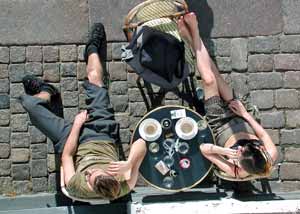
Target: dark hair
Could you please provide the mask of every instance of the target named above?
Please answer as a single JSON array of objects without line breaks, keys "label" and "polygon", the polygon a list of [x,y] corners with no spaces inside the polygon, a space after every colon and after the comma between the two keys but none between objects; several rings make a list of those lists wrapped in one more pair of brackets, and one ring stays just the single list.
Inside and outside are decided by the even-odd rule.
[{"label": "dark hair", "polygon": [[116,198],[120,191],[120,183],[112,176],[108,176],[100,175],[96,177],[94,182],[94,186],[93,188],[96,193],[100,194],[105,198],[110,199],[112,199]]},{"label": "dark hair", "polygon": [[257,140],[251,139],[250,140],[246,139],[243,139],[236,142],[241,145],[244,144],[243,147],[244,148],[242,152],[241,157],[239,161],[240,164],[243,168],[246,171],[250,174],[265,175],[269,173],[270,169],[270,163],[264,150],[261,146],[262,142]]}]

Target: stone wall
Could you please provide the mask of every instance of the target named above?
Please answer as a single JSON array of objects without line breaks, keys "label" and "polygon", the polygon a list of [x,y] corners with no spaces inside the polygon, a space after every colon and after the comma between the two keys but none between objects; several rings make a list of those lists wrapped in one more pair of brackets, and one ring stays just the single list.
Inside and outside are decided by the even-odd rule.
[{"label": "stone wall", "polygon": [[[116,118],[121,124],[120,136],[125,150],[127,150],[131,132],[137,121],[150,109],[144,102],[145,97],[153,106],[169,104],[189,105],[186,101],[179,99],[174,92],[164,92],[153,86],[143,97],[136,81],[137,77],[120,59],[120,47],[127,42],[121,31],[123,19],[129,9],[141,1],[135,0],[127,1],[109,0],[63,0],[55,1],[39,0],[19,1],[5,0],[0,2],[0,193],[7,194],[55,191],[57,185],[58,167],[58,158],[54,153],[52,143],[36,128],[32,126],[25,111],[16,99],[24,92],[21,80],[24,74],[30,73],[48,80],[60,89],[63,101],[65,118],[72,120],[78,111],[84,108],[84,92],[81,85],[85,75],[85,65],[82,54],[86,37],[90,23],[101,21],[105,24],[109,40],[107,67],[111,77],[110,92],[111,98],[116,114]],[[300,190],[300,97],[299,93],[300,81],[300,0],[232,0],[228,1],[210,0],[188,0],[190,10],[195,11],[199,18],[201,34],[212,56],[226,79],[240,94],[250,93],[250,98],[261,110],[262,125],[268,130],[280,152],[279,162],[270,180],[270,184],[274,189],[283,191]]]}]

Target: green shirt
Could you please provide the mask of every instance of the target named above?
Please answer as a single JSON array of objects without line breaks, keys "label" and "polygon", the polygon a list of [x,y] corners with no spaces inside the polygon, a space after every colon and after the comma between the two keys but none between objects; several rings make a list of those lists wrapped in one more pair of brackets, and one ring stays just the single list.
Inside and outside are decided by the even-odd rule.
[{"label": "green shirt", "polygon": [[[116,146],[109,142],[100,142],[92,141],[94,142],[89,142],[82,144],[78,146],[77,152],[74,158],[75,164],[75,173],[70,180],[67,185],[66,189],[70,195],[75,197],[82,198],[104,198],[102,195],[95,192],[89,188],[87,182],[85,172],[90,169],[99,168],[105,170],[111,161],[118,161],[119,157]],[[126,180],[122,177],[116,179],[120,182],[121,188],[119,194],[117,198],[121,197],[129,193],[130,191],[129,187]]]}]

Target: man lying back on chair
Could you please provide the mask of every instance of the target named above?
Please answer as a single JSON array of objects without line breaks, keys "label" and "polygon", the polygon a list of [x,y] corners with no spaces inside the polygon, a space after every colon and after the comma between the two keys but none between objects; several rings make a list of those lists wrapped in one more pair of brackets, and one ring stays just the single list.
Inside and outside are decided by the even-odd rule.
[{"label": "man lying back on chair", "polygon": [[87,76],[88,80],[83,85],[86,91],[87,99],[86,97],[87,110],[83,111],[76,115],[75,119],[72,124],[66,121],[62,118],[49,111],[53,98],[58,95],[57,89],[51,85],[33,76],[24,76],[23,81],[24,87],[27,94],[21,97],[21,103],[28,112],[32,123],[54,142],[56,151],[62,153],[62,168],[61,172],[63,176],[66,189],[71,196],[84,199],[93,198],[115,199],[125,195],[134,187],[138,176],[138,169],[142,161],[145,154],[145,142],[142,140],[138,140],[133,144],[127,161],[118,161],[119,157],[116,143],[119,136],[119,124],[115,121],[112,107],[109,100],[108,93],[104,80],[107,75],[105,69],[106,47],[106,37],[104,28],[101,22],[93,25],[84,54],[87,65]]},{"label": "man lying back on chair", "polygon": [[199,32],[197,19],[194,13],[190,13],[182,17],[178,21],[178,28],[181,36],[189,42],[195,52],[196,58],[197,68],[201,75],[204,92],[206,116],[215,136],[217,145],[209,144],[201,144],[200,149],[204,156],[215,164],[219,168],[232,178],[244,178],[250,175],[258,175],[265,176],[269,175],[272,164],[277,160],[277,150],[269,135],[260,124],[256,122],[252,115],[248,113],[243,104],[238,100],[234,99],[232,90],[220,74],[210,57],[200,37]]}]

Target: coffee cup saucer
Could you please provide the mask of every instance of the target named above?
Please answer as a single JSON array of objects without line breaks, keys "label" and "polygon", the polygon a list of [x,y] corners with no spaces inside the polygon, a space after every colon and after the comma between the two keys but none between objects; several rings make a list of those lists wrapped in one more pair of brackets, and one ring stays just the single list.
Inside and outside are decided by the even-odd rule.
[{"label": "coffee cup saucer", "polygon": [[[193,118],[189,117],[185,117],[178,120],[175,125],[175,130],[178,137],[184,140],[190,140],[194,138],[198,133],[198,127],[197,123]],[[186,131],[186,132],[182,130],[182,126],[184,123],[188,124],[191,128],[191,130]]]},{"label": "coffee cup saucer", "polygon": [[[152,118],[148,118],[141,122],[141,124],[139,126],[139,133],[142,138],[147,141],[154,141],[158,139],[161,136],[162,132],[162,128],[160,123],[156,120]],[[155,127],[156,130],[152,133],[147,133],[147,128],[149,127],[151,126]]]}]

